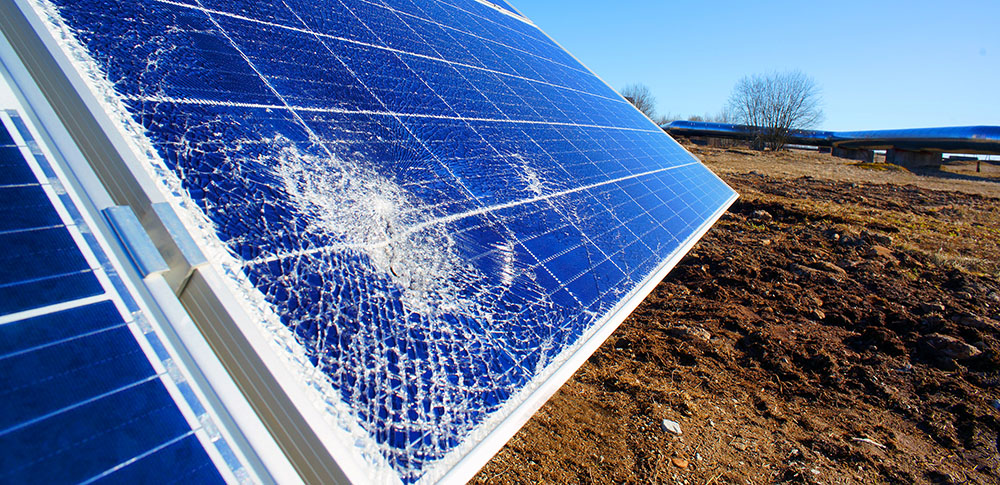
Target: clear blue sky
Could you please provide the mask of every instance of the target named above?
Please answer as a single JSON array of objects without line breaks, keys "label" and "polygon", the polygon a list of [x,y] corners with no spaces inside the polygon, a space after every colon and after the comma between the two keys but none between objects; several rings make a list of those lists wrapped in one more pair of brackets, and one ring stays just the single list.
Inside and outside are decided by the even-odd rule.
[{"label": "clear blue sky", "polygon": [[510,0],[513,5],[617,90],[629,83],[644,83],[655,93],[658,111],[683,116],[719,112],[736,81],[743,75],[796,68],[813,77],[821,89],[825,119],[820,129],[843,130],[971,125],[1000,125],[1000,0],[962,1],[853,1],[827,2],[800,1],[530,0]]}]

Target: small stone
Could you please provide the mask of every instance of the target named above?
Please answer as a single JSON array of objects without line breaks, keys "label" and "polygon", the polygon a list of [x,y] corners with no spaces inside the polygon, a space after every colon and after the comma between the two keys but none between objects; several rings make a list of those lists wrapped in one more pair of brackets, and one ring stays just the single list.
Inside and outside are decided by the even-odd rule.
[{"label": "small stone", "polygon": [[[695,457],[696,461],[703,461],[703,459],[702,455],[699,454],[701,453],[696,453]],[[1000,405],[1000,400],[998,400],[998,405]]]},{"label": "small stone", "polygon": [[893,260],[895,259],[894,255],[892,250],[880,245],[875,245],[868,250],[867,256],[870,258],[875,258]]},{"label": "small stone", "polygon": [[760,241],[761,245],[766,246],[768,246],[773,242],[769,239],[765,239]]},{"label": "small stone", "polygon": [[863,231],[862,236],[867,240],[879,245],[886,246],[890,246],[893,241],[891,237],[887,235],[883,234],[876,233],[869,231]]},{"label": "small stone", "polygon": [[823,322],[829,325],[844,327],[850,327],[853,323],[849,318],[842,314],[838,313],[834,313],[825,318]]},{"label": "small stone", "polygon": [[690,416],[694,415],[698,411],[698,407],[694,400],[687,392],[683,392],[681,395],[682,402],[681,402],[680,406],[682,413],[686,416]]},{"label": "small stone", "polygon": [[993,399],[990,404],[991,404],[992,407],[997,410],[1000,411],[1000,399]]},{"label": "small stone", "polygon": [[680,325],[671,328],[669,332],[677,337],[707,341],[709,341],[712,336],[710,332],[700,327],[684,325]]},{"label": "small stone", "polygon": [[926,336],[922,340],[923,344],[927,346],[931,350],[938,353],[942,357],[950,359],[962,360],[971,358],[978,355],[982,352],[975,347],[953,337],[941,334],[934,333]]},{"label": "small stone", "polygon": [[808,315],[810,319],[817,321],[824,321],[826,318],[826,314],[822,311],[818,309],[813,309]]},{"label": "small stone", "polygon": [[682,431],[679,423],[675,421],[667,419],[664,419],[661,424],[662,429],[664,432],[668,432],[672,433],[676,435],[682,435]]},{"label": "small stone", "polygon": [[839,266],[833,263],[826,261],[821,261],[813,264],[814,268],[830,273],[841,275],[846,275],[846,271]]},{"label": "small stone", "polygon": [[939,303],[921,303],[917,308],[919,313],[923,314],[932,313],[942,313],[946,310],[945,306]]},{"label": "small stone", "polygon": [[961,325],[979,329],[1000,328],[1000,323],[988,318],[980,318],[974,315],[968,314],[960,314],[952,317],[952,321]]},{"label": "small stone", "polygon": [[791,272],[801,275],[813,275],[818,273],[818,270],[799,264],[794,264],[789,268]]},{"label": "small stone", "polygon": [[682,469],[686,469],[689,465],[689,461],[684,459],[678,458],[672,458],[671,462],[672,460],[673,465],[677,467]]},{"label": "small stone", "polygon": [[821,471],[815,468],[812,468],[810,471],[812,474],[817,476],[821,474]]},{"label": "small stone", "polygon": [[751,216],[753,219],[769,221],[773,219],[773,216],[769,212],[762,210],[758,210],[753,212]]},{"label": "small stone", "polygon": [[939,314],[933,313],[935,314],[930,314],[921,319],[920,324],[926,326],[942,326],[948,322]]},{"label": "small stone", "polygon": [[849,247],[860,246],[864,244],[864,240],[863,238],[845,234],[840,237],[838,244],[842,246]]}]

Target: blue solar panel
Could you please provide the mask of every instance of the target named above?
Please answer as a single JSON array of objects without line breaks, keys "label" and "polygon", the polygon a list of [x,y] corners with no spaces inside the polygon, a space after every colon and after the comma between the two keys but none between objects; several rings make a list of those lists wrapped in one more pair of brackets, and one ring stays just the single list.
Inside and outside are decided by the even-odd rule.
[{"label": "blue solar panel", "polygon": [[19,148],[15,146],[4,146],[0,145],[0,186],[36,183],[36,181],[30,169],[24,162],[22,155]]},{"label": "blue solar panel", "polygon": [[[178,479],[195,478],[201,483],[221,482],[223,478],[173,399],[119,311],[108,296],[74,238],[21,152],[21,146],[4,152],[4,170],[31,176],[0,181],[0,312],[0,431],[0,483],[75,483],[107,480],[138,483],[162,480],[167,474]],[[9,132],[0,124],[0,141],[14,144]]]},{"label": "blue solar panel", "polygon": [[278,318],[295,340],[284,345],[305,355],[317,372],[301,369],[303,387],[317,389],[347,415],[336,417],[373,470],[384,461],[403,482],[437,478],[518,406],[603,325],[621,322],[615,312],[644,295],[641,289],[692,242],[734,198],[736,194],[664,133],[529,22],[475,0],[289,0],[271,3],[242,0],[54,0],[60,19],[93,64],[82,74],[113,88],[142,146],[150,143],[158,159],[149,162],[183,193],[181,203],[211,220],[214,239],[233,258],[224,262],[235,286],[247,283],[269,306],[246,305],[255,318]]}]

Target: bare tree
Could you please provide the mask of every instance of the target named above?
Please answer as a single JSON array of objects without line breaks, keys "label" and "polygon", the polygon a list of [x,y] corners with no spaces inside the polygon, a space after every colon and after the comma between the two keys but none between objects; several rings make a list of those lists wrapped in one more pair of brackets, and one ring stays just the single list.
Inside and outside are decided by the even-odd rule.
[{"label": "bare tree", "polygon": [[755,148],[762,149],[766,146],[774,151],[784,148],[791,130],[810,128],[822,121],[823,114],[820,105],[819,89],[811,77],[797,71],[775,72],[744,77],[737,82],[729,99],[728,109],[737,122],[750,126],[756,131]]},{"label": "bare tree", "polygon": [[650,119],[655,121],[656,117],[655,98],[649,88],[642,84],[631,84],[626,86],[621,90],[620,94]]},{"label": "bare tree", "polygon": [[731,123],[734,121],[734,117],[727,105],[717,113],[713,114],[707,112],[702,115],[691,115],[687,117],[687,121],[720,123]]},{"label": "bare tree", "polygon": [[665,114],[659,114],[652,118],[655,123],[659,126],[663,126],[669,124],[670,122],[683,118],[680,116],[669,112]]}]

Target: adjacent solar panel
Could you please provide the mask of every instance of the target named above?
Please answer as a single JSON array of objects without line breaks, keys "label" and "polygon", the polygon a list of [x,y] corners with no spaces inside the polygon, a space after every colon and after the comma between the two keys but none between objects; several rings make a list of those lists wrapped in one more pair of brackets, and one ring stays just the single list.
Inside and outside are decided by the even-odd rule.
[{"label": "adjacent solar panel", "polygon": [[435,481],[465,459],[481,465],[608,335],[735,198],[735,193],[658,128],[529,22],[502,2],[378,0],[51,0],[37,4],[38,15],[135,146],[146,151],[148,168],[178,209],[206,224],[193,230],[222,267],[232,291],[286,359],[299,387],[328,418],[326,433],[337,436],[357,459],[372,477]]},{"label": "adjacent solar panel", "polygon": [[[77,211],[16,113],[10,112],[0,122],[0,262],[0,401],[3,409],[0,420],[0,483],[87,483],[110,480],[125,483],[147,482],[169,476],[201,483],[223,483],[223,478],[240,476],[240,462],[225,463],[222,453],[231,455],[228,443],[208,436],[199,422],[194,427],[190,421],[205,418],[204,409],[185,381],[175,382],[166,375],[171,358],[152,329],[140,330],[142,315],[112,269],[98,262],[106,256]],[[215,464],[201,440],[211,443],[222,468]],[[21,145],[17,145],[7,126],[20,128]],[[181,398],[179,402],[167,391],[167,381]]]}]

